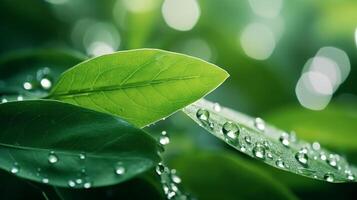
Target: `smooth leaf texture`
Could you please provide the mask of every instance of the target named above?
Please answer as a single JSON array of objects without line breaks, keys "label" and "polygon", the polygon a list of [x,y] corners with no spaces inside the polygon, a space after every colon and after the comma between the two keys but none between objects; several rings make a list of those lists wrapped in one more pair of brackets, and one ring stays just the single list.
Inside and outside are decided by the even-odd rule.
[{"label": "smooth leaf texture", "polygon": [[297,132],[298,136],[312,142],[316,140],[331,148],[344,150],[350,152],[357,152],[357,134],[355,134],[355,130],[357,130],[357,106],[352,106],[336,104],[331,103],[326,109],[319,111],[313,111],[301,107],[291,106],[275,111],[265,116],[266,119],[280,127],[289,130],[294,130]]},{"label": "smooth leaf texture", "polygon": [[322,148],[317,143],[311,144],[301,140],[296,139],[294,135],[269,125],[260,119],[256,119],[226,108],[222,108],[213,103],[206,100],[201,100],[183,109],[183,111],[197,123],[202,126],[211,133],[224,141],[231,146],[244,153],[277,168],[319,180],[324,180],[330,182],[339,182],[356,181],[355,177],[357,172],[355,167],[350,167],[346,160],[341,156],[333,153]]},{"label": "smooth leaf texture", "polygon": [[[183,181],[183,185],[192,195],[198,199],[211,200],[222,199],[226,200],[245,199],[253,200],[254,199],[262,199],[262,195],[264,195],[264,199],[270,199],[274,200],[283,199],[296,199],[292,193],[284,186],[258,168],[249,164],[245,160],[227,153],[221,152],[197,152],[193,155],[186,155],[173,160],[172,164],[178,171]],[[260,195],[256,195],[258,191]]]},{"label": "smooth leaf texture", "polygon": [[59,100],[90,109],[119,116],[131,123],[139,127],[150,124],[167,116],[202,97],[220,85],[228,76],[224,70],[202,60],[180,54],[160,50],[150,49],[140,49],[136,50],[124,51],[95,58],[81,63],[64,73],[55,87],[50,94],[48,98]]},{"label": "smooth leaf texture", "polygon": [[[0,168],[24,178],[57,186],[83,188],[110,185],[121,182],[153,167],[159,160],[156,141],[150,136],[141,130],[133,127],[121,119],[94,111],[59,102],[46,100],[12,102],[0,104],[0,119],[1,123],[0,138]],[[115,173],[118,168],[120,173]]]},{"label": "smooth leaf texture", "polygon": [[[3,56],[0,59],[0,99],[6,97],[7,101],[16,100],[20,94],[24,99],[43,97],[47,95],[51,87],[58,78],[61,73],[84,60],[86,58],[77,52],[73,51],[57,49],[35,49],[37,50],[16,51]],[[50,87],[43,88],[40,81],[44,78],[48,80],[51,85],[44,85]],[[31,85],[31,89],[25,89],[24,85],[26,82]],[[30,88],[30,85],[25,86]]]}]

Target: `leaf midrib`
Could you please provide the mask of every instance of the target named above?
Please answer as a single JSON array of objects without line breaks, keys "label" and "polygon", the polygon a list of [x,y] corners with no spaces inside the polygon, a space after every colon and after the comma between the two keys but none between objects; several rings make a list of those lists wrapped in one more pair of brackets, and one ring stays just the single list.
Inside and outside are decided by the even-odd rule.
[{"label": "leaf midrib", "polygon": [[78,96],[87,95],[93,93],[106,92],[119,90],[123,90],[132,88],[145,87],[151,85],[156,85],[169,82],[181,81],[200,78],[201,76],[197,75],[195,76],[188,76],[178,77],[163,79],[154,80],[131,83],[120,85],[112,85],[99,87],[87,88],[75,90],[68,90],[70,91],[56,93],[55,91],[48,96],[46,97],[48,98],[52,98],[57,99],[55,98],[60,97],[64,98],[66,97],[70,98],[74,96]]}]

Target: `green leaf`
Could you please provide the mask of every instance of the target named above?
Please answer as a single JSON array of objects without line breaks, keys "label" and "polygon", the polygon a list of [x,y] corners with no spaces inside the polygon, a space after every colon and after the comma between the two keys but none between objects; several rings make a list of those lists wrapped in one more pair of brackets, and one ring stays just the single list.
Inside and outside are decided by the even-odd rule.
[{"label": "green leaf", "polygon": [[183,185],[187,190],[191,194],[198,199],[211,200],[222,199],[226,200],[245,199],[261,199],[262,197],[256,193],[264,194],[264,199],[296,199],[292,193],[285,187],[268,174],[236,156],[222,152],[195,152],[194,154],[190,154],[174,159],[172,165],[176,168],[182,179]]},{"label": "green leaf", "polygon": [[[42,97],[47,95],[50,87],[43,88],[40,81],[45,78],[53,85],[61,73],[76,64],[84,60],[84,57],[77,52],[67,50],[45,49],[36,49],[34,50],[30,50],[16,51],[3,56],[0,59],[0,98],[5,98],[9,101],[14,100],[20,95],[25,99]],[[25,89],[24,86],[25,82],[31,84],[32,89]]]},{"label": "green leaf", "polygon": [[357,124],[355,123],[357,120],[357,106],[355,105],[348,106],[339,104],[330,104],[326,109],[319,111],[314,111],[295,106],[289,106],[266,115],[266,119],[270,122],[275,124],[280,127],[290,130],[294,130],[297,132],[298,136],[312,142],[316,140],[331,148],[357,152],[357,136],[354,131],[357,130]]},{"label": "green leaf", "polygon": [[[69,104],[45,100],[13,102],[0,104],[0,120],[2,124],[0,132],[1,159],[0,168],[24,178],[57,186],[69,187],[71,185],[75,187],[95,187],[115,184],[126,180],[153,167],[159,160],[156,141],[150,136],[141,130],[133,127],[121,119],[94,111],[80,108]],[[116,174],[116,169],[121,168],[121,174]],[[72,181],[78,182],[74,185]]]},{"label": "green leaf", "polygon": [[167,116],[202,97],[216,88],[229,76],[224,70],[202,60],[180,54],[154,49],[140,49],[136,50],[124,51],[95,58],[81,63],[64,73],[55,87],[50,94],[48,98],[59,100],[90,109],[119,116],[131,123],[137,126],[142,127],[159,120]]},{"label": "green leaf", "polygon": [[261,118],[253,118],[227,108],[222,108],[216,104],[205,100],[201,100],[185,108],[184,112],[196,122],[217,137],[236,149],[250,156],[260,160],[274,167],[311,178],[333,182],[339,182],[356,181],[355,177],[357,173],[356,168],[350,167],[346,160],[341,155],[335,154],[325,149],[321,148],[318,143],[311,144],[297,139],[294,133],[288,133],[265,123]]}]

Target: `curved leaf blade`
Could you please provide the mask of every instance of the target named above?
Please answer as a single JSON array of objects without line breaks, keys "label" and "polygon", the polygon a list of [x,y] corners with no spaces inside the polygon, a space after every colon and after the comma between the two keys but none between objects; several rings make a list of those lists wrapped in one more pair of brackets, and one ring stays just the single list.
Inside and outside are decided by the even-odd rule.
[{"label": "curved leaf blade", "polygon": [[[2,124],[0,132],[0,153],[1,157],[0,168],[23,178],[58,186],[83,188],[110,185],[124,181],[138,174],[151,168],[160,160],[157,151],[157,143],[151,136],[120,119],[112,116],[81,108],[68,104],[52,101],[38,100],[34,101],[12,102],[0,104],[0,120]],[[120,171],[116,172],[119,167]]]},{"label": "curved leaf blade", "polygon": [[55,87],[50,94],[48,98],[54,99],[102,112],[119,116],[131,123],[140,127],[150,124],[167,116],[202,97],[220,85],[228,76],[224,70],[202,60],[185,55],[154,49],[140,49],[118,52],[113,54],[101,56],[84,62],[77,65],[64,73]]},{"label": "curved leaf blade", "polygon": [[[289,134],[272,126],[267,124],[259,118],[253,118],[228,108],[221,107],[217,108],[217,105],[206,100],[201,100],[188,106],[183,110],[188,116],[212,134],[236,149],[250,156],[260,160],[267,164],[277,168],[304,176],[320,180],[337,183],[342,182],[356,181],[355,177],[357,173],[356,168],[352,166],[350,167],[347,161],[341,156],[322,148],[317,143],[313,145],[304,141],[296,139],[295,134]],[[202,113],[207,115],[201,116]]]}]

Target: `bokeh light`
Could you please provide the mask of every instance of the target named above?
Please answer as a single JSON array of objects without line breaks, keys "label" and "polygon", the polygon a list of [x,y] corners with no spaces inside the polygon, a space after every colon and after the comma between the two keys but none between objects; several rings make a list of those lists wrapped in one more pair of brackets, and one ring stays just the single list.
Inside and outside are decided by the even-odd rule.
[{"label": "bokeh light", "polygon": [[176,30],[183,31],[189,31],[195,26],[199,19],[200,15],[200,9],[199,5],[196,0],[165,0],[162,6],[162,14],[164,19],[168,26]]},{"label": "bokeh light", "polygon": [[244,29],[241,35],[239,35],[239,40],[242,47],[246,55],[254,59],[260,60],[264,60],[270,57],[273,52],[276,45],[276,41],[273,33],[271,29],[267,26],[263,24],[259,23],[252,23],[247,26]]},{"label": "bokeh light", "polygon": [[267,18],[273,18],[278,16],[282,7],[283,3],[283,0],[249,0],[249,3],[254,13],[259,16]]},{"label": "bokeh light", "polygon": [[296,86],[295,91],[297,97],[301,105],[309,109],[316,110],[322,110],[327,106],[331,99],[333,91],[333,87],[328,77],[321,73],[317,72],[313,72],[309,71],[310,72],[303,73],[299,79]]}]

